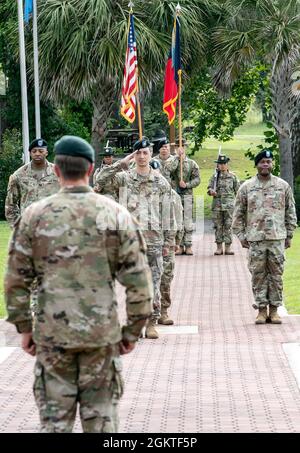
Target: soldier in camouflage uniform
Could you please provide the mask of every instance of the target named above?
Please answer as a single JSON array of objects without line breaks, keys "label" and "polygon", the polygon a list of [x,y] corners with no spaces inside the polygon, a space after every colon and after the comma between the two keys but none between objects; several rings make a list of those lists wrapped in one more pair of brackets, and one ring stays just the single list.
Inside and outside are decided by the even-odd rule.
[{"label": "soldier in camouflage uniform", "polygon": [[[153,309],[153,313],[146,329],[146,338],[154,339],[158,338],[158,333],[155,327],[157,321],[160,317],[161,313],[160,308],[160,291],[161,277],[163,270],[163,256],[168,254],[170,247],[174,246],[175,237],[176,231],[173,227],[174,223],[174,214],[170,207],[171,191],[171,187],[165,179],[158,171],[150,167],[151,151],[150,149],[151,143],[145,136],[142,140],[137,141],[134,145],[134,153],[117,162],[99,174],[96,181],[95,190],[96,192],[106,185],[110,182],[119,196],[119,202],[127,208],[136,218],[143,232],[146,241],[148,262],[152,272],[152,277],[154,289]],[[119,171],[128,168],[130,162],[134,157],[136,167],[124,172]]]},{"label": "soldier in camouflage uniform", "polygon": [[159,169],[162,175],[166,178],[168,182],[172,185],[172,175],[177,169],[179,164],[179,160],[176,156],[172,156],[170,152],[170,145],[168,140],[166,137],[162,137],[159,141],[156,142],[156,148],[159,154],[152,160],[159,163]]},{"label": "soldier in camouflage uniform", "polygon": [[[59,188],[59,184],[58,179],[54,171],[54,165],[46,159],[48,153],[46,140],[40,139],[35,139],[30,143],[29,148],[31,162],[22,166],[10,176],[7,190],[7,194],[5,204],[5,212],[6,218],[11,228],[17,223],[25,208],[34,202],[58,192]],[[37,282],[33,281],[31,289],[31,301],[32,309],[34,312],[37,302]]]},{"label": "soldier in camouflage uniform", "polygon": [[[171,305],[171,284],[174,277],[175,263],[175,254],[176,250],[179,250],[183,234],[183,210],[180,196],[172,189],[172,209],[174,209],[175,218],[177,230],[175,241],[175,247],[171,247],[168,254],[163,257],[163,273],[161,279],[160,291],[161,295],[161,316],[158,320],[158,324],[169,325],[173,325],[174,321],[168,316],[168,310]],[[178,159],[170,155],[170,147],[168,139],[165,137],[160,137],[160,139],[156,141],[156,149],[159,154],[152,160],[159,163],[159,170],[169,183],[171,184],[171,173],[176,170],[178,166]]]},{"label": "soldier in camouflage uniform", "polygon": [[213,196],[212,207],[212,216],[215,232],[215,241],[217,245],[217,249],[214,255],[223,255],[223,241],[225,244],[225,255],[232,255],[235,253],[231,250],[232,236],[232,218],[235,198],[239,185],[239,181],[235,174],[228,170],[228,165],[229,157],[223,155],[219,155],[218,160],[214,162],[217,163],[217,169],[215,173],[211,178],[208,185],[208,195]]},{"label": "soldier in camouflage uniform", "polygon": [[[75,423],[77,401],[80,407],[80,416],[84,432],[116,432],[118,428],[118,403],[123,391],[120,355],[131,351],[150,315],[153,293],[150,270],[147,262],[145,242],[133,218],[124,207],[94,192],[88,185],[89,177],[93,170],[94,150],[88,143],[77,137],[65,136],[55,144],[55,169],[62,187],[58,193],[33,204],[24,211],[21,220],[16,226],[9,248],[9,258],[5,281],[5,294],[8,317],[7,321],[15,325],[18,332],[22,334],[22,348],[30,354],[36,355],[34,393],[40,414],[41,432],[70,432]],[[120,328],[118,317],[115,289],[115,279],[126,287],[127,324]],[[38,309],[33,325],[29,302],[29,290],[31,282],[36,276],[38,281]]]},{"label": "soldier in camouflage uniform", "polygon": [[175,253],[179,248],[181,243],[184,230],[183,229],[183,210],[180,196],[172,189],[171,204],[171,208],[174,212],[175,222],[174,230],[176,230],[175,242],[175,246],[171,246],[168,253],[163,258],[163,272],[161,278],[160,292],[161,294],[161,316],[158,320],[158,324],[169,325],[175,324],[174,322],[168,315],[168,310],[171,305],[171,284],[174,277],[175,263]]},{"label": "soldier in camouflage uniform", "polygon": [[[171,178],[172,180],[172,186],[181,197],[183,208],[184,230],[183,236],[180,248],[176,254],[177,255],[181,255],[185,253],[187,255],[193,255],[192,246],[193,218],[192,219],[193,203],[193,189],[197,187],[200,183],[200,172],[198,164],[193,160],[187,157],[185,147],[177,148],[177,155],[175,159],[177,163],[177,167],[174,171],[173,168],[174,162],[170,163],[172,170]],[[181,181],[180,164],[181,154],[182,156],[182,179]],[[185,145],[184,140],[183,145]]]},{"label": "soldier in camouflage uniform", "polygon": [[[106,147],[104,148],[103,155],[103,160],[101,166],[95,170],[93,177],[93,183],[95,187],[97,177],[101,172],[101,171],[110,166],[113,165],[113,160],[114,152],[112,147]],[[106,185],[108,186],[102,187],[101,186],[101,191],[98,187],[97,189],[97,193],[101,193],[101,195],[105,195],[115,200],[116,201],[118,201],[118,197],[115,192],[112,188],[111,184]]]},{"label": "soldier in camouflage uniform", "polygon": [[5,203],[5,213],[7,221],[12,228],[17,221],[24,210],[28,206],[32,203],[42,198],[56,193],[59,189],[59,185],[58,180],[54,172],[54,165],[46,159],[48,153],[46,140],[40,139],[35,139],[29,146],[29,150],[31,158],[31,162],[22,166],[10,176],[7,191],[7,195]]},{"label": "soldier in camouflage uniform", "polygon": [[255,164],[257,168],[258,174],[242,184],[237,193],[233,217],[233,231],[238,237],[243,247],[249,249],[249,269],[252,275],[252,287],[255,300],[253,307],[259,310],[256,320],[256,324],[265,324],[268,317],[273,324],[281,324],[281,319],[276,310],[282,303],[282,291],[283,287],[282,278],[284,267],[284,249],[290,247],[294,229],[298,226],[295,209],[295,204],[291,188],[287,182],[271,174],[273,156],[271,150],[265,149],[255,157]]}]

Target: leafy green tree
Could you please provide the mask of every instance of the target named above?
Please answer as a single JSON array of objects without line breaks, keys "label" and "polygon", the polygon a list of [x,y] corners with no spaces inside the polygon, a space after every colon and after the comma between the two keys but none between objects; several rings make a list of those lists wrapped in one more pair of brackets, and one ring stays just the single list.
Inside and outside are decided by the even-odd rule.
[{"label": "leafy green tree", "polygon": [[191,138],[194,142],[194,152],[200,147],[204,140],[212,136],[217,139],[224,142],[230,140],[233,136],[235,129],[244,123],[248,111],[262,83],[261,72],[263,68],[257,67],[249,70],[239,79],[234,83],[229,97],[221,97],[213,85],[211,76],[207,71],[200,73],[198,77],[194,77],[186,88],[184,102],[187,107],[185,110],[185,116],[188,121],[194,125],[191,134]]},{"label": "leafy green tree", "polygon": [[278,135],[280,154],[280,175],[293,186],[293,163],[291,151],[291,126],[298,112],[297,100],[290,95],[291,77],[295,63],[299,57],[300,45],[300,0],[225,0],[219,3],[222,19],[214,29],[212,35],[213,50],[215,65],[214,82],[219,91],[226,94],[230,91],[234,82],[250,67],[261,61],[269,67],[271,106],[272,123],[276,130]]},{"label": "leafy green tree", "polygon": [[[43,98],[62,103],[66,99],[90,101],[93,107],[92,130],[92,142],[97,152],[100,148],[100,143],[106,133],[108,122],[119,108],[127,36],[128,16],[128,0],[117,1],[109,0],[39,0],[39,29],[40,69],[41,86]],[[153,0],[149,2],[135,0],[134,5],[135,23],[141,92],[152,92],[153,87],[162,79],[166,59],[170,48],[171,32],[173,25],[173,16],[177,2],[162,0]],[[183,60],[185,69],[202,67],[206,34],[205,20],[210,3],[206,0],[184,0],[180,3],[182,8],[181,17]]]}]

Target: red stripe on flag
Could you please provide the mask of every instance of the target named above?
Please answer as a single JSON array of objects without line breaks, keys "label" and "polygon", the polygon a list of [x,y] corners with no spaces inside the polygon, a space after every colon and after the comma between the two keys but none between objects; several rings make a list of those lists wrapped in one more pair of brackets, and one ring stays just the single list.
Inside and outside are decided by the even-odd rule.
[{"label": "red stripe on flag", "polygon": [[176,112],[176,102],[178,95],[178,87],[175,80],[174,68],[172,66],[172,58],[169,58],[167,62],[165,74],[164,96],[163,101],[163,110],[167,115],[169,124],[172,124],[175,118]]}]

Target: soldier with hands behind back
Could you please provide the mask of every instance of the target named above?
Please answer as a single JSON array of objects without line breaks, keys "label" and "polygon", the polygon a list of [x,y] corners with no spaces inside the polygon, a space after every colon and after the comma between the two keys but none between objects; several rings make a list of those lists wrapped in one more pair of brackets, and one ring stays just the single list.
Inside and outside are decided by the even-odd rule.
[{"label": "soldier with hands behind back", "polygon": [[[115,202],[93,192],[89,185],[89,178],[94,168],[94,149],[80,137],[66,136],[55,143],[55,171],[60,181],[61,189],[58,193],[32,204],[23,213],[22,218],[16,226],[10,243],[8,264],[5,279],[5,294],[8,317],[7,321],[15,325],[22,338],[22,349],[32,355],[36,355],[34,393],[40,416],[41,432],[71,432],[75,421],[77,403],[79,404],[81,423],[84,432],[118,432],[118,403],[123,391],[120,355],[130,352],[134,347],[147,320],[151,314],[151,302],[153,294],[150,269],[147,263],[145,243],[135,221],[126,209]],[[120,328],[118,317],[115,284],[116,279],[126,287],[127,324]],[[36,277],[38,284],[38,296],[36,316],[33,324],[29,300],[31,282]]]}]

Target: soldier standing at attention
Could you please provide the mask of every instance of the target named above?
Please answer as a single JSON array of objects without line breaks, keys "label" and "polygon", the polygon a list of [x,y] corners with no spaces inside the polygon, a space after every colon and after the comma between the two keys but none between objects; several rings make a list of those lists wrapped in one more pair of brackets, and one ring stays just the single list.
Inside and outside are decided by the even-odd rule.
[{"label": "soldier standing at attention", "polygon": [[29,148],[31,162],[22,166],[10,176],[7,190],[7,194],[5,204],[5,213],[6,219],[12,228],[26,207],[32,203],[42,198],[56,193],[59,189],[59,183],[54,171],[54,165],[46,159],[48,153],[46,140],[40,139],[36,139],[30,143]]},{"label": "soldier standing at attention", "polygon": [[229,158],[225,155],[219,155],[218,160],[214,162],[217,163],[217,169],[215,174],[210,178],[207,194],[213,197],[212,206],[212,218],[215,231],[215,241],[217,245],[217,249],[214,254],[219,255],[223,255],[223,243],[225,243],[225,255],[232,255],[235,253],[231,250],[232,236],[232,218],[235,198],[239,185],[239,181],[235,174],[229,171],[228,166]]},{"label": "soldier standing at attention", "polygon": [[[174,277],[175,263],[175,254],[176,250],[179,250],[183,234],[182,226],[183,220],[183,210],[180,197],[173,189],[172,191],[171,206],[174,211],[176,224],[177,228],[175,240],[175,247],[170,247],[168,254],[163,257],[163,271],[161,279],[160,291],[161,295],[161,316],[158,320],[158,324],[169,325],[173,325],[174,321],[169,317],[168,312],[171,305],[171,284]],[[159,171],[171,185],[171,174],[178,166],[178,159],[170,154],[170,147],[168,139],[165,137],[161,137],[156,143],[156,148],[159,153],[153,160],[159,162]]]},{"label": "soldier standing at attention", "polygon": [[[144,325],[151,314],[152,284],[150,270],[147,263],[144,240],[134,220],[125,208],[101,195],[95,194],[89,186],[89,178],[93,170],[94,150],[84,139],[72,136],[64,136],[55,145],[55,171],[60,181],[61,189],[58,193],[33,204],[24,211],[21,221],[17,224],[10,244],[8,264],[5,280],[5,294],[8,317],[7,321],[15,325],[22,338],[22,347],[29,354],[36,355],[34,393],[40,415],[41,432],[71,432],[75,421],[77,402],[80,408],[80,417],[84,432],[118,432],[118,403],[123,390],[120,355],[132,351]],[[127,324],[120,328],[118,320],[115,279],[126,287]],[[34,326],[29,305],[29,288],[34,277],[38,279],[38,306]]]},{"label": "soldier standing at attention", "polygon": [[95,184],[97,177],[97,176],[102,169],[113,164],[113,160],[114,152],[113,148],[109,146],[105,146],[103,152],[103,159],[101,164],[100,167],[95,170],[93,177],[93,183]]},{"label": "soldier standing at attention", "polygon": [[281,324],[281,319],[277,312],[277,308],[282,305],[282,291],[283,287],[282,276],[284,268],[284,249],[290,247],[294,229],[297,225],[295,206],[292,190],[288,183],[279,177],[272,175],[273,157],[271,150],[265,149],[255,156],[255,165],[257,169],[257,175],[243,183],[238,191],[235,204],[233,218],[233,233],[237,235],[243,247],[249,249],[249,267],[252,277],[252,288],[255,300],[253,307],[259,310],[255,324],[265,324],[268,317],[273,324]]},{"label": "soldier standing at attention", "polygon": [[[177,157],[174,158],[177,160],[177,169],[171,174],[172,182],[172,186],[181,197],[183,208],[183,217],[184,231],[182,241],[179,249],[176,253],[176,255],[180,255],[184,254],[189,255],[193,255],[192,244],[193,222],[192,214],[193,208],[193,189],[197,187],[200,183],[200,172],[198,164],[193,160],[186,156],[185,142],[183,139],[183,148],[177,148]],[[182,176],[181,180],[180,167],[180,155],[183,155]],[[179,144],[178,139],[177,141],[177,147]]]},{"label": "soldier standing at attention", "polygon": [[[146,338],[157,339],[159,335],[155,328],[157,321],[161,318],[160,293],[161,278],[163,270],[163,256],[168,255],[170,247],[174,247],[176,230],[172,229],[174,224],[174,213],[170,206],[172,190],[170,185],[161,174],[150,166],[151,154],[151,144],[146,136],[133,145],[134,152],[101,172],[97,178],[95,188],[96,192],[111,182],[112,187],[119,193],[119,202],[126,205],[129,211],[138,221],[146,241],[148,262],[152,272],[152,278],[154,290],[153,307],[153,313],[146,329]],[[135,162],[135,167],[127,171],[120,171],[127,168],[133,158]],[[164,219],[164,211],[168,217]]]},{"label": "soldier standing at attention", "polygon": [[178,158],[171,155],[170,150],[170,145],[168,140],[165,136],[156,142],[156,148],[159,153],[153,160],[158,162],[160,166],[159,169],[161,173],[167,180],[171,185],[171,176],[174,171],[178,168]]}]

